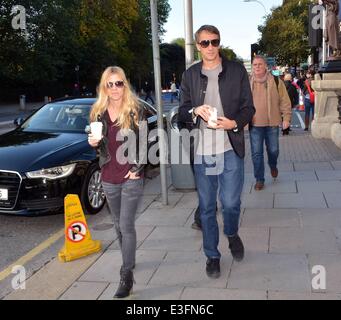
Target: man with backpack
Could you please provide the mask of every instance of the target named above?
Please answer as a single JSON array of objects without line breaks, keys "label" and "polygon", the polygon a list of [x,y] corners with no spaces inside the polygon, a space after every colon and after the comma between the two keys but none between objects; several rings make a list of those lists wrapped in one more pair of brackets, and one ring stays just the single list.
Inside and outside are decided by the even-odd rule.
[{"label": "man with backpack", "polygon": [[289,129],[290,125],[292,112],[290,99],[287,92],[284,82],[280,79],[273,76],[267,69],[267,64],[265,58],[261,56],[256,56],[253,61],[252,68],[252,74],[250,78],[250,82],[256,113],[250,125],[250,138],[252,159],[254,168],[254,174],[256,181],[254,188],[257,191],[264,189],[265,178],[264,157],[264,142],[266,147],[271,175],[274,179],[278,177],[277,163],[279,155],[279,127],[281,124],[283,130]]}]

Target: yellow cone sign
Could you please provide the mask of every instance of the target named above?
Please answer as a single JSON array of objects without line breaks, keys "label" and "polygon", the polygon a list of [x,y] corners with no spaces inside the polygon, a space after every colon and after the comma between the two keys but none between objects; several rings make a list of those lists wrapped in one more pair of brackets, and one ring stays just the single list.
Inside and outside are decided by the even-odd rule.
[{"label": "yellow cone sign", "polygon": [[89,229],[87,225],[85,217],[82,208],[78,195],[67,195],[64,200],[65,212],[65,244],[60,251],[58,255],[60,261],[65,262],[71,261],[97,252],[101,250],[101,242],[92,240]]}]

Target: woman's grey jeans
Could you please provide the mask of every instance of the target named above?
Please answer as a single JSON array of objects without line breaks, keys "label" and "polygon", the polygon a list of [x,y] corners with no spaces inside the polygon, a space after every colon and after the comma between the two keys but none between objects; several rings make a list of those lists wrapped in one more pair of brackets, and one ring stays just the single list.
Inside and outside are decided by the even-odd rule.
[{"label": "woman's grey jeans", "polygon": [[127,270],[131,270],[135,267],[136,251],[136,236],[135,221],[138,204],[143,192],[143,179],[139,179],[137,180],[129,180],[121,184],[113,184],[102,182],[103,188],[112,217],[119,241],[123,262],[122,269]]}]

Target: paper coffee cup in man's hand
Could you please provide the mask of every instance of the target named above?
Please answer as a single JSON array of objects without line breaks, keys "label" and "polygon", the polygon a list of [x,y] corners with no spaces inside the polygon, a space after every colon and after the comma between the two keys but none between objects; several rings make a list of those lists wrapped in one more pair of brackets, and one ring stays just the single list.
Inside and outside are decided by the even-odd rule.
[{"label": "paper coffee cup in man's hand", "polygon": [[218,113],[216,108],[212,107],[210,110],[210,116],[208,120],[208,126],[214,128],[218,125],[217,124]]},{"label": "paper coffee cup in man's hand", "polygon": [[91,124],[90,122],[91,133],[93,137],[93,139],[97,140],[101,140],[102,138],[102,129],[103,125],[102,122],[92,122]]}]

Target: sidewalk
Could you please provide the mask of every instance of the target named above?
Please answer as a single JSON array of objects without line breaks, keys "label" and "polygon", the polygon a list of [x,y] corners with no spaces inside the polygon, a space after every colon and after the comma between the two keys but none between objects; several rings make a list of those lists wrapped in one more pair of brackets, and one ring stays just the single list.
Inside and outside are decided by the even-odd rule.
[{"label": "sidewalk", "polygon": [[[265,191],[255,192],[253,188],[254,182],[251,165],[249,141],[246,141],[246,167],[245,186],[243,191],[240,235],[245,245],[245,259],[241,262],[233,261],[228,249],[227,241],[223,235],[221,213],[218,217],[220,227],[221,277],[215,280],[209,279],[204,272],[206,259],[203,253],[201,232],[191,229],[193,214],[198,202],[196,192],[183,192],[175,190],[169,181],[169,206],[163,207],[160,195],[160,177],[147,181],[136,224],[138,240],[137,261],[135,276],[134,295],[128,300],[139,299],[191,300],[274,299],[341,299],[341,151],[329,140],[316,140],[300,130],[294,130],[290,136],[280,138],[281,153],[279,165],[279,177],[274,182],[267,171]],[[118,243],[114,238],[114,232],[113,228],[105,230],[91,230],[93,239],[102,240],[105,249],[99,254],[65,264],[54,259],[26,281],[26,290],[12,292],[5,299],[73,299],[82,300],[111,299],[118,285],[121,259]],[[312,270],[315,265],[324,266],[327,275],[326,290],[316,290],[312,288],[312,280],[316,275]]]}]

